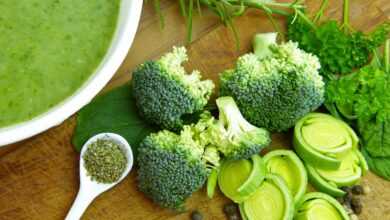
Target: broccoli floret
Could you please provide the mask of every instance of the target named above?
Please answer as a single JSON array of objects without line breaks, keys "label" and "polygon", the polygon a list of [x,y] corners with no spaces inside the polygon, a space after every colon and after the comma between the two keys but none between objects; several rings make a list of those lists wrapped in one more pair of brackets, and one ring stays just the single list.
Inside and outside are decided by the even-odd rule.
[{"label": "broccoli floret", "polygon": [[303,116],[319,107],[324,102],[324,83],[318,71],[321,66],[317,57],[305,52],[297,47],[297,43],[291,42],[280,44],[276,44],[276,33],[268,33],[255,35],[254,45],[255,53],[245,54],[238,59],[235,69],[226,71],[220,75],[220,94],[223,96],[232,96],[236,101],[241,111],[246,119],[253,124],[259,127],[263,127],[271,131],[284,131],[293,126]]},{"label": "broccoli floret", "polygon": [[169,131],[165,130],[152,134],[144,139],[139,148],[138,163],[139,167],[138,174],[138,188],[155,202],[164,207],[180,210],[184,208],[185,200],[194,192],[201,188],[204,184],[209,174],[215,165],[219,165],[219,153],[213,148],[202,145],[196,137],[199,136],[196,132],[198,131],[194,126],[185,125],[179,135]]},{"label": "broccoli floret", "polygon": [[138,161],[139,168],[138,173],[138,188],[155,202],[164,207],[175,209],[183,209],[185,201],[191,194],[201,188],[204,184],[212,170],[218,169],[222,155],[227,159],[239,159],[248,158],[255,154],[259,153],[262,149],[270,143],[270,134],[264,129],[255,127],[245,120],[234,101],[232,97],[222,97],[217,99],[217,105],[220,112],[219,119],[215,119],[208,111],[202,113],[199,120],[196,124],[188,125],[184,125],[179,135],[178,134],[165,130],[150,135],[144,139],[139,148]]},{"label": "broccoli floret", "polygon": [[183,124],[182,117],[187,114],[191,114],[202,110],[207,103],[214,87],[212,80],[201,80],[201,75],[197,70],[188,75],[185,70],[181,65],[181,63],[188,60],[185,47],[173,48],[173,52],[163,56],[157,61],[148,61],[141,65],[133,72],[132,87],[137,106],[141,115],[147,120],[166,129],[173,130],[180,130]]},{"label": "broccoli floret", "polygon": [[[214,141],[214,144],[218,146],[218,150],[228,159],[248,159],[253,155],[259,153],[262,149],[270,144],[271,140],[269,132],[263,128],[259,128],[251,124],[244,118],[234,100],[232,97],[219,97],[216,101],[219,111],[219,120],[211,130],[209,134],[215,133],[211,136],[210,141]],[[215,138],[215,135],[219,135],[219,138]]]}]

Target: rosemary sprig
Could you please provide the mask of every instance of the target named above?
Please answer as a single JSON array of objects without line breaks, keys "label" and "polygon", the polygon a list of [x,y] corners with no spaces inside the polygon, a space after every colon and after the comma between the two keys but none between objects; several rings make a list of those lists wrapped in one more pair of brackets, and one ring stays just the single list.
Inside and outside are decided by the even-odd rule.
[{"label": "rosemary sprig", "polygon": [[[238,33],[233,23],[234,18],[242,15],[248,8],[252,8],[264,11],[277,31],[280,32],[281,30],[272,16],[277,15],[287,16],[290,15],[292,11],[297,14],[305,7],[302,5],[303,0],[295,0],[290,3],[280,3],[269,0],[178,0],[181,13],[184,18],[187,26],[187,42],[191,42],[192,38],[193,18],[195,3],[200,14],[201,12],[201,6],[205,6],[220,18],[221,22],[232,30],[238,47],[239,47],[239,40]],[[156,11],[159,16],[163,27],[164,22],[159,5],[159,0],[153,0]]]}]

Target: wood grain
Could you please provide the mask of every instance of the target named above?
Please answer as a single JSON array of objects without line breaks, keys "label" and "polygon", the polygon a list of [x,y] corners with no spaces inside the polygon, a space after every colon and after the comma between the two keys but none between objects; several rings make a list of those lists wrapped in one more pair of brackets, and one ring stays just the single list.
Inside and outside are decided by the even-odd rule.
[{"label": "wood grain", "polygon": [[[72,117],[59,126],[28,140],[0,149],[0,220],[38,219],[63,219],[72,203],[78,188],[78,155],[73,149],[71,141],[76,119]],[[232,33],[218,22],[216,18],[209,12],[205,12],[202,17],[196,16],[194,23],[194,42],[189,45],[190,62],[186,66],[191,69],[196,68],[209,78],[218,81],[218,73],[234,65],[234,60],[240,55],[250,50],[250,40],[254,33],[272,31],[272,27],[262,14],[256,11],[250,10],[242,17],[235,20],[240,34],[241,48],[236,50]],[[123,64],[105,90],[111,89],[128,81],[131,77],[130,71],[137,65],[145,60],[155,58],[167,51],[173,45],[182,45],[185,41],[185,27],[178,13],[178,7],[175,1],[162,1],[163,12],[166,17],[166,27],[163,31],[159,29],[159,22],[150,5],[145,6],[140,26],[133,46]],[[176,213],[156,206],[136,189],[135,171],[130,176],[112,190],[102,195],[92,204],[84,215],[84,219],[125,219],[170,220],[189,219],[188,213]],[[390,219],[390,183],[372,174],[368,174],[362,182],[370,187],[372,192],[363,198],[364,210],[359,219]],[[390,3],[386,0],[356,0],[351,2],[351,18],[353,26],[364,31],[370,30],[377,24],[390,19]],[[203,188],[189,199],[187,205],[189,210],[197,209],[204,213],[206,219],[225,219],[222,210],[223,205],[229,201],[218,192],[215,198],[211,200],[206,197]],[[291,134],[273,134],[273,146],[280,146],[289,147],[291,143]],[[330,8],[326,14],[332,17],[340,18],[342,5],[340,1],[330,1]],[[312,0],[307,2],[310,11],[315,10],[318,6],[319,1]],[[282,25],[284,20],[280,19]]]}]

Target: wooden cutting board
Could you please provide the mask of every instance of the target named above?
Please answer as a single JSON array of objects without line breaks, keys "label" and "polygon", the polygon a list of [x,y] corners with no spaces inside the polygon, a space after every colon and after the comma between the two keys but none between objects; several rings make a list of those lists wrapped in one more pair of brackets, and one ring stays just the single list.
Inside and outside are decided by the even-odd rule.
[{"label": "wooden cutting board", "polygon": [[[63,219],[72,203],[78,189],[78,155],[70,144],[75,124],[75,116],[60,125],[42,134],[25,141],[0,149],[0,220],[45,219]],[[217,82],[218,74],[225,68],[232,67],[237,56],[250,50],[250,40],[254,33],[274,30],[264,15],[255,11],[250,11],[234,21],[240,33],[241,47],[239,51],[235,49],[232,33],[220,23],[210,12],[204,11],[202,17],[196,16],[194,23],[194,42],[188,46],[190,57],[187,67],[200,69],[204,75]],[[150,5],[145,5],[140,25],[134,44],[127,57],[115,76],[104,90],[108,90],[129,81],[131,77],[130,71],[137,65],[148,59],[153,59],[168,51],[173,45],[183,45],[185,37],[185,26],[178,12],[177,1],[162,1],[162,6],[166,21],[166,25],[164,30],[159,29],[159,21]],[[140,219],[153,220],[162,219],[169,220],[189,219],[189,213],[176,213],[159,207],[151,202],[141,193],[136,189],[135,170],[129,177],[112,190],[102,195],[92,204],[84,215],[84,219],[102,220],[113,219]],[[390,219],[390,183],[370,173],[363,180],[363,184],[368,184],[372,192],[363,198],[364,210],[359,219]],[[377,24],[390,19],[390,2],[386,0],[353,0],[351,4],[351,18],[354,27],[364,31],[368,31]],[[205,219],[225,219],[222,210],[223,205],[229,201],[219,193],[213,200],[208,199],[203,188],[188,200],[188,210],[197,209],[204,213]],[[291,143],[291,134],[274,134],[272,146],[280,146],[289,147]],[[340,18],[342,9],[342,0],[330,1],[330,7],[327,13],[330,17]],[[307,2],[311,12],[318,7],[319,1],[312,0]],[[279,19],[282,24],[284,19]]]}]

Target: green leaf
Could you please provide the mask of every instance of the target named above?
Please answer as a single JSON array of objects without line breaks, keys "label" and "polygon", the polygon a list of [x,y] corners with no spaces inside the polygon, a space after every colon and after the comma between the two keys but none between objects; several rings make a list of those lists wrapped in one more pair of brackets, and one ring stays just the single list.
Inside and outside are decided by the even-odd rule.
[{"label": "green leaf", "polygon": [[378,175],[379,176],[383,177],[385,179],[390,181],[390,157],[374,157],[369,154],[364,147],[362,150],[362,153],[366,160],[371,171]]},{"label": "green leaf", "polygon": [[385,120],[377,119],[374,121],[359,122],[359,130],[361,134],[363,145],[367,152],[371,155],[377,157],[390,157],[390,120]]},{"label": "green leaf", "polygon": [[118,134],[124,137],[128,141],[132,148],[135,157],[136,156],[139,143],[148,135],[156,130],[155,128],[149,125],[138,115],[136,105],[131,93],[131,88],[129,84],[126,84],[94,99],[91,103],[86,106],[78,113],[77,122],[77,126],[72,141],[74,146],[77,151],[80,151],[85,142],[91,137],[96,134],[104,132],[110,132]]},{"label": "green leaf", "polygon": [[326,79],[330,80],[339,74],[348,74],[354,70],[367,64],[370,58],[372,51],[384,43],[390,31],[390,24],[386,22],[378,26],[372,33],[366,34],[359,31],[353,31],[349,25],[348,15],[349,11],[347,2],[344,14],[344,24],[340,26],[338,21],[334,20],[325,20],[318,24],[316,19],[323,13],[324,7],[321,7],[314,21],[311,21],[304,12],[299,12],[298,16],[292,15],[288,24],[288,36],[289,40],[298,42],[300,48],[306,51],[318,56],[321,64],[321,73]]}]

